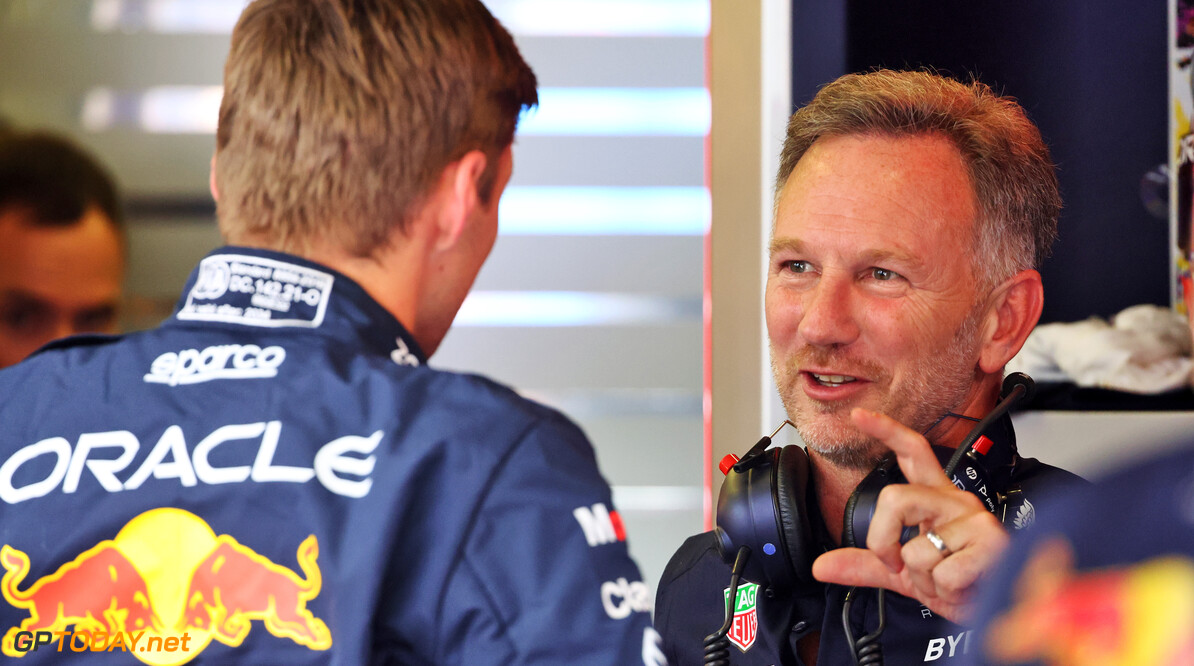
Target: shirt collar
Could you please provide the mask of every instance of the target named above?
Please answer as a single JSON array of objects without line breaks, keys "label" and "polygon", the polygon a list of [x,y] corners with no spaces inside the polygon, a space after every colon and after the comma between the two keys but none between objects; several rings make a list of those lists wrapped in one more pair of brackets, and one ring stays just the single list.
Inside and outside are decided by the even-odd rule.
[{"label": "shirt collar", "polygon": [[293,255],[262,249],[228,246],[213,251],[205,257],[191,275],[169,323],[173,325],[212,326],[236,329],[252,328],[285,330],[290,333],[306,333],[329,337],[347,343],[355,343],[368,352],[387,356],[399,365],[418,366],[426,363],[426,357],[415,339],[397,319],[376,301],[357,283],[334,269]]}]

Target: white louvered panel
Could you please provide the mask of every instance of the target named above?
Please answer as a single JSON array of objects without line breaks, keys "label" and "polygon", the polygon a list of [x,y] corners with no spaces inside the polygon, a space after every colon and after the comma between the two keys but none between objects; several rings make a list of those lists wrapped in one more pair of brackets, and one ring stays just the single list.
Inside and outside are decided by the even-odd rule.
[{"label": "white louvered panel", "polygon": [[703,272],[700,260],[703,240],[697,237],[679,236],[639,237],[607,236],[568,237],[564,236],[519,236],[499,237],[493,252],[480,273],[476,285],[476,289],[502,291],[543,289],[545,284],[556,290],[615,292],[633,294],[653,294],[686,298],[699,296],[693,285],[699,285]]},{"label": "white louvered panel", "polygon": [[[513,385],[553,390],[576,387],[587,388],[688,388],[699,390],[701,378],[700,356],[701,350],[701,324],[697,321],[655,326],[615,326],[563,328],[455,327],[445,339],[431,365],[447,369],[478,371]],[[699,411],[691,416],[699,422]]]}]

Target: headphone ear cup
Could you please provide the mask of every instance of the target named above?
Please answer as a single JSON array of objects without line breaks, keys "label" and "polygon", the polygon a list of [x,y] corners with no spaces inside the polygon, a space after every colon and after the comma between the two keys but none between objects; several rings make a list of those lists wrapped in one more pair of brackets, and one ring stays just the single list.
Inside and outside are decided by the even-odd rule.
[{"label": "headphone ear cup", "polygon": [[848,500],[845,506],[843,518],[842,545],[846,547],[859,547],[854,537],[854,515],[861,495],[860,486],[855,488]]},{"label": "headphone ear cup", "polygon": [[783,540],[789,564],[796,581],[807,582],[811,580],[811,567],[814,551],[812,531],[808,515],[807,492],[809,485],[809,464],[807,455],[802,447],[792,445],[783,448],[778,458],[775,481],[777,506]]},{"label": "headphone ear cup", "polygon": [[[895,460],[873,469],[857,486],[846,503],[843,518],[842,546],[865,548],[867,537],[881,491],[888,485],[906,482]],[[906,527],[901,538],[902,544],[916,534],[916,527]]]}]

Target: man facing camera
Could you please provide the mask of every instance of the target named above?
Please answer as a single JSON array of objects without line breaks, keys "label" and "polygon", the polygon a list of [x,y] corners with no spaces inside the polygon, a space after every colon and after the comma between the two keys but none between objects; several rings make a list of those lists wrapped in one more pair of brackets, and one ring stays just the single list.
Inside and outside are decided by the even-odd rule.
[{"label": "man facing camera", "polygon": [[95,160],[65,139],[42,133],[0,133],[0,368],[11,366],[52,340],[80,333],[114,333],[126,264],[125,234],[116,189],[110,176]]},{"label": "man facing camera", "polygon": [[568,418],[486,379],[427,367],[496,239],[499,202],[512,174],[511,144],[521,112],[537,102],[536,80],[509,34],[478,0],[256,0],[243,11],[230,40],[212,175],[221,232],[229,244],[204,257],[185,286],[174,315],[157,329],[124,337],[75,339],[52,346],[0,374],[0,565],[5,567],[0,618],[4,655],[57,664],[59,640],[88,649],[93,663],[128,663],[131,652],[150,663],[397,664],[663,664],[637,568],[629,556],[623,528],[586,437]]},{"label": "man facing camera", "polygon": [[[757,466],[765,455],[744,457],[731,476],[776,469],[778,506],[765,508],[784,534],[746,553],[735,597],[730,600],[732,569],[746,537],[726,531],[693,536],[675,553],[662,578],[655,614],[671,663],[700,664],[705,653],[731,664],[848,664],[878,651],[892,664],[959,658],[965,649],[970,592],[1006,546],[1008,525],[1023,526],[1030,521],[1032,501],[1049,487],[1071,481],[1073,476],[1018,456],[1009,418],[998,415],[983,427],[984,444],[948,477],[942,468],[970,431],[1000,403],[1004,364],[1017,353],[1041,314],[1043,294],[1038,268],[1055,236],[1060,203],[1053,166],[1038,131],[1019,106],[979,83],[965,84],[925,72],[879,72],[841,77],[790,118],[778,176],[765,305],[774,376],[787,412],[808,448],[787,447],[770,468]],[[877,490],[874,481],[901,473],[910,483]]]}]

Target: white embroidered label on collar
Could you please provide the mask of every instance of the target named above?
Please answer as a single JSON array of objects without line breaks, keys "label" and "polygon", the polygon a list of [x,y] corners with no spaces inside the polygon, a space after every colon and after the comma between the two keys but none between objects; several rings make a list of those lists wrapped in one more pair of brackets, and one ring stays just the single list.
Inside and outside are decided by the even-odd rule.
[{"label": "white embroidered label on collar", "polygon": [[258,256],[232,254],[206,256],[200,263],[196,280],[177,316],[181,320],[221,322],[268,328],[287,327],[316,328],[323,322],[335,277],[329,273],[308,267]]},{"label": "white embroidered label on collar", "polygon": [[410,352],[409,348],[405,342],[401,337],[396,337],[397,348],[391,352],[391,358],[397,365],[404,366],[418,367],[420,362],[417,356]]}]

